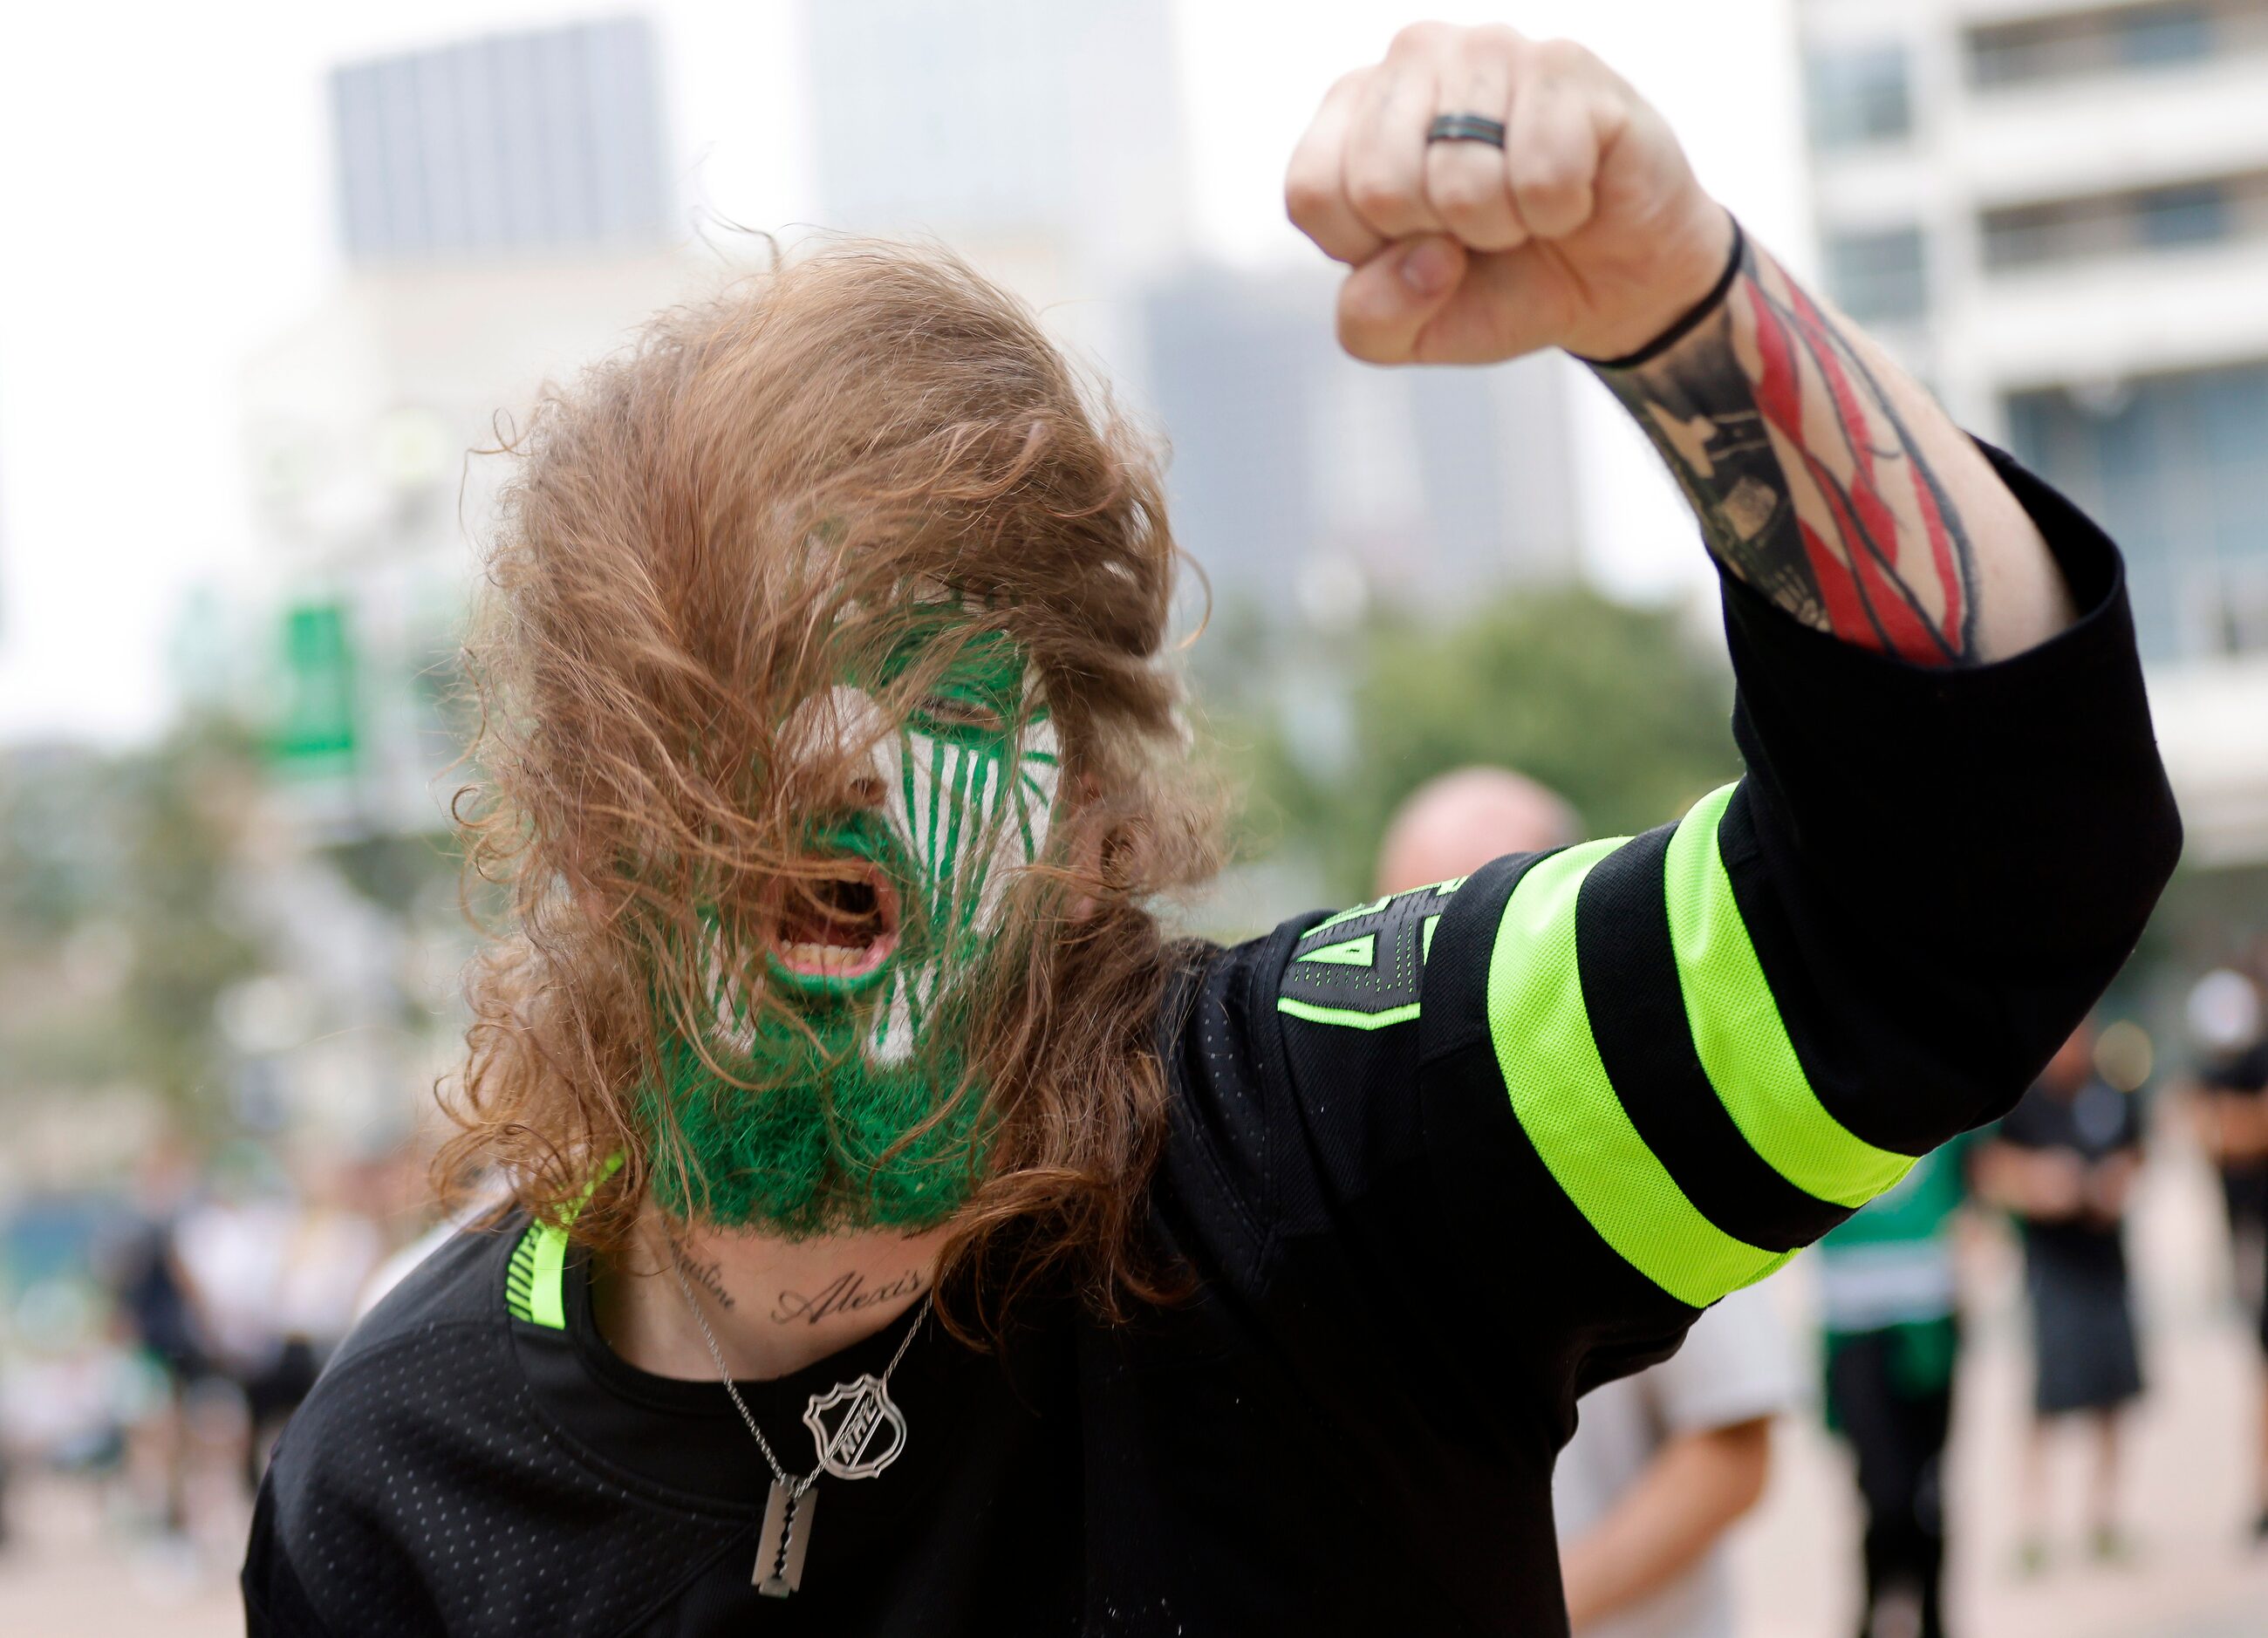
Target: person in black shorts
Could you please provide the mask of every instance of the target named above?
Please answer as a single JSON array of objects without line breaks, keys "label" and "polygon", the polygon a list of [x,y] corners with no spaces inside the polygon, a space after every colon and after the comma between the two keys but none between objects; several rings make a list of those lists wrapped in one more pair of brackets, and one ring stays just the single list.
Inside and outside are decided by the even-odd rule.
[{"label": "person in black shorts", "polygon": [[2137,1099],[2109,1084],[2094,1069],[2094,1030],[2084,1024],[2055,1055],[2036,1084],[1999,1126],[1979,1161],[1979,1192],[2014,1213],[2021,1230],[2035,1364],[2035,1422],[2027,1458],[2028,1561],[2044,1558],[2045,1427],[2058,1417],[2083,1416],[2091,1429],[2095,1461],[2088,1498],[2091,1550],[2100,1558],[2118,1558],[2125,1550],[2117,1512],[2121,1409],[2141,1393],[2143,1385],[2124,1236],[2124,1216],[2143,1152]]},{"label": "person in black shorts", "polygon": [[1170,669],[1174,565],[1154,455],[1106,412],[1014,301],[937,252],[847,244],[669,314],[544,409],[520,445],[470,657],[485,699],[468,847],[512,913],[469,980],[474,1019],[452,1159],[509,1195],[507,1212],[438,1252],[357,1326],[283,1436],[261,1495],[242,1583],[256,1634],[1565,1634],[1550,1481],[1584,1390],[1665,1358],[1706,1306],[1771,1273],[1959,1130],[2003,1114],[2129,953],[2177,856],[2180,827],[2154,748],[2117,552],[2072,506],[1955,427],[1871,342],[1809,293],[1702,190],[1660,115],[1581,48],[1432,24],[1332,87],[1286,174],[1292,218],[1341,262],[1340,340],[1376,364],[1484,364],[1555,345],[1587,360],[1671,466],[1723,576],[1746,775],[1648,834],[1529,854],[1225,947],[1169,938],[1155,909],[1215,863]]},{"label": "person in black shorts", "polygon": [[1864,1637],[1908,1629],[1918,1638],[1944,1638],[1947,1628],[1942,1592],[1948,1523],[1945,1452],[1952,1424],[1960,1346],[1960,1297],[1955,1242],[1976,1140],[1963,1135],[1921,1159],[1901,1183],[1824,1237],[1813,1260],[1822,1321],[1823,1406],[1828,1427],[1850,1444],[1866,1520],[1861,1546],[1864,1587],[1858,1632]]},{"label": "person in black shorts", "polygon": [[[2202,1138],[2220,1175],[2229,1227],[2237,1289],[2250,1301],[2264,1360],[2268,1360],[2268,1028],[2256,981],[2240,971],[2224,967],[2207,975],[2192,991],[2189,1007],[2192,1029],[2206,1040],[2208,1049],[2191,1078],[2198,1100]],[[2254,1539],[2268,1543],[2268,1394],[2264,1394],[2260,1414]]]}]

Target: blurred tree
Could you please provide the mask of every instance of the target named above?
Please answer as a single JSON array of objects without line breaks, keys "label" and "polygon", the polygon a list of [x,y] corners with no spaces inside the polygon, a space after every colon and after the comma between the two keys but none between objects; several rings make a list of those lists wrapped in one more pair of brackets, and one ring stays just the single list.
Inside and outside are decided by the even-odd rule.
[{"label": "blurred tree", "polygon": [[123,836],[122,922],[130,933],[133,949],[120,1000],[130,1022],[126,1054],[132,1076],[172,1102],[202,1112],[223,1089],[225,1061],[215,1020],[215,1003],[225,988],[260,970],[261,953],[230,907],[230,879],[257,796],[260,778],[251,743],[227,728],[208,724],[189,726],[118,769]]},{"label": "blurred tree", "polygon": [[229,881],[257,785],[250,744],[228,728],[202,723],[180,729],[152,747],[114,755],[53,746],[16,753],[0,760],[0,1091],[48,1091],[134,1082],[195,1118],[217,1112],[227,1066],[214,1017],[214,1002],[227,987],[257,970],[260,953],[229,909]]},{"label": "blurred tree", "polygon": [[1199,678],[1220,703],[1212,725],[1219,752],[1246,791],[1242,854],[1263,857],[1280,847],[1307,856],[1336,900],[1367,894],[1375,847],[1393,808],[1425,779],[1469,762],[1510,766],[1559,790],[1576,806],[1593,835],[1627,834],[1662,822],[1740,768],[1727,727],[1732,690],[1727,668],[1688,638],[1674,613],[1622,606],[1580,586],[1509,591],[1455,623],[1423,622],[1392,613],[1339,639],[1302,638],[1269,651],[1240,625],[1236,649],[1256,660],[1232,680],[1218,656]]}]

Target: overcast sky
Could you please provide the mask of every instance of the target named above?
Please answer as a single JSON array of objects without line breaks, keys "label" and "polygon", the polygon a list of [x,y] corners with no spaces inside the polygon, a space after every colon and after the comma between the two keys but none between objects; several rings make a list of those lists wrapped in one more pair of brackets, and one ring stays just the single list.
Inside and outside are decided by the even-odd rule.
[{"label": "overcast sky", "polygon": [[[247,529],[234,395],[245,358],[320,303],[337,275],[323,74],[342,59],[622,10],[518,0],[386,0],[384,4],[270,0],[141,0],[140,4],[9,7],[0,26],[0,739],[68,732],[112,738],[149,732],[165,716],[166,639],[186,588],[243,558]],[[1192,196],[1201,250],[1246,265],[1314,254],[1281,219],[1280,167],[1321,91],[1340,71],[1376,57],[1396,26],[1419,16],[1506,20],[1532,33],[1573,33],[1606,55],[1670,114],[1709,185],[1801,267],[1807,261],[1788,0],[1511,0],[1496,6],[1426,6],[1388,0],[1175,0]],[[667,0],[655,6],[687,203],[749,225],[816,220],[792,0]],[[1610,584],[1644,591],[1700,572],[1700,555],[1660,490],[1597,473],[1587,487],[1602,523],[1596,570]],[[1613,446],[1612,409],[1601,393],[1581,411]]]}]

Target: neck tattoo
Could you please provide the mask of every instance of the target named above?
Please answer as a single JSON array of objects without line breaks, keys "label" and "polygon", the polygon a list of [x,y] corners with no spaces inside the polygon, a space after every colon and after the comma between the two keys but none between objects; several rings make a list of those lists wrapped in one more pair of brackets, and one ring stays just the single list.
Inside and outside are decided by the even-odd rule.
[{"label": "neck tattoo", "polygon": [[854,1271],[846,1271],[813,1294],[780,1291],[770,1316],[775,1324],[787,1325],[800,1321],[814,1326],[833,1314],[856,1312],[921,1292],[926,1283],[922,1270],[911,1269],[883,1285],[866,1287],[862,1275]]},{"label": "neck tattoo", "polygon": [[724,1285],[721,1275],[721,1263],[714,1260],[703,1264],[696,1264],[685,1260],[681,1252],[679,1262],[691,1281],[728,1311],[736,1310],[738,1304]]}]

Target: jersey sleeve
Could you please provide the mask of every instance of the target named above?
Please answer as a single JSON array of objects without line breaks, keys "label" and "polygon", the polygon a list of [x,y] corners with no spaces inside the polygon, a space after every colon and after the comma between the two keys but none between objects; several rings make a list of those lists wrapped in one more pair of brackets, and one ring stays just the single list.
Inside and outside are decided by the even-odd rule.
[{"label": "jersey sleeve", "polygon": [[245,1613],[247,1638],[323,1638],[330,1630],[317,1612],[276,1534],[274,1520],[274,1497],[271,1485],[263,1481],[259,1492],[239,1584]]},{"label": "jersey sleeve", "polygon": [[2115,549],[2080,514],[2003,458],[1994,459],[2056,552],[2081,617],[2038,650],[1962,671],[1921,669],[1814,633],[1728,579],[1726,620],[1739,687],[1734,729],[1749,771],[1658,831],[1496,863],[1462,882],[1366,906],[1307,931],[1288,953],[1277,1003],[1303,1104],[1394,1094],[1375,1053],[1318,1042],[1408,1029],[1408,1090],[1454,1244],[1481,1266],[1519,1268],[1543,1322],[1644,1354],[1725,1295],[1758,1281],[1904,1176],[1918,1155],[2007,1111],[2130,953],[2179,849],[2179,825],[2156,753]]}]

